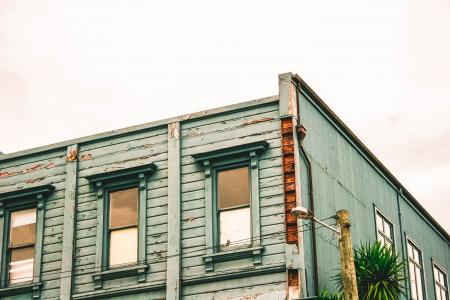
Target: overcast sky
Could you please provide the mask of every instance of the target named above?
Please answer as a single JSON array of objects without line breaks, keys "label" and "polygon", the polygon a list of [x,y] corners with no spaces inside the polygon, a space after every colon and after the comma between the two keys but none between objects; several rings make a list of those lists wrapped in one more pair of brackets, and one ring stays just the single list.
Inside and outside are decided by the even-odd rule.
[{"label": "overcast sky", "polygon": [[437,1],[356,1],[145,1],[33,1],[1,0],[0,6],[0,151],[7,153],[168,117],[277,94],[278,90],[277,75],[289,71],[299,74],[329,105],[446,229],[450,231],[450,6],[449,0]]}]

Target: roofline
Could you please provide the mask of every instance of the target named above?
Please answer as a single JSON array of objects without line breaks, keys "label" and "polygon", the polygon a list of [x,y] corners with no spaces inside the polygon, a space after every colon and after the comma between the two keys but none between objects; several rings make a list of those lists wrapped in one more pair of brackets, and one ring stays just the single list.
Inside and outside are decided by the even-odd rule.
[{"label": "roofline", "polygon": [[0,155],[0,162],[14,159],[21,158],[39,153],[44,153],[67,147],[67,146],[75,144],[84,144],[129,134],[148,130],[154,128],[161,127],[174,122],[189,122],[189,121],[203,118],[247,109],[251,107],[255,107],[265,105],[279,100],[278,94],[273,96],[265,97],[211,109],[164,119],[133,126],[86,136],[84,137],[73,139],[51,144]]},{"label": "roofline", "polygon": [[447,241],[447,243],[450,243],[450,235],[426,210],[419,202],[398,180],[364,144],[344,123],[332,110],[312,89],[299,75],[295,74],[291,77],[299,84],[301,90],[307,93],[311,100],[323,110],[323,111],[348,137],[367,157],[386,177],[390,181],[391,181],[400,193],[401,195],[406,196],[413,206],[428,219],[431,223],[443,236]]}]

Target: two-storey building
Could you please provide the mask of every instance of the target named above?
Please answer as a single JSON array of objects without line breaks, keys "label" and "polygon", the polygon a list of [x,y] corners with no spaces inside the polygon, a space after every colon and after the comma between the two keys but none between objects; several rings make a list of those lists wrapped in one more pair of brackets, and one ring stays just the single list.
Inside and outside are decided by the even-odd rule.
[{"label": "two-storey building", "polygon": [[317,218],[333,224],[333,214],[340,209],[350,210],[354,244],[378,239],[391,245],[409,262],[406,272],[410,279],[405,282],[409,299],[448,299],[448,271],[450,267],[450,239],[448,234],[306,84],[299,76],[288,73],[279,76],[279,95],[145,124],[0,156],[0,299],[298,299],[316,295],[322,287],[332,288],[331,277],[339,266],[337,238],[324,229],[296,219],[289,211],[300,204],[314,211]]}]

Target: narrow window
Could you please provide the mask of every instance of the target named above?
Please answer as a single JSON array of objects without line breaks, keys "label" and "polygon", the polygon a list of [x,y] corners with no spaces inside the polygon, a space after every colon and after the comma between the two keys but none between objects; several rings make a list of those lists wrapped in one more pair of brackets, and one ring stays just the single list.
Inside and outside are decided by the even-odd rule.
[{"label": "narrow window", "polygon": [[10,219],[10,225],[8,249],[9,249],[9,284],[13,285],[32,281],[33,276],[36,236],[36,208],[29,209],[11,212]]},{"label": "narrow window", "polygon": [[411,293],[411,300],[424,300],[424,292],[423,273],[422,256],[421,252],[411,241],[407,240],[408,261]]},{"label": "narrow window", "polygon": [[111,192],[110,191],[109,212],[109,266],[116,266],[137,263],[138,247],[138,215],[137,211],[138,205],[138,189],[135,188]]},{"label": "narrow window", "polygon": [[241,167],[239,168],[218,171],[217,176],[218,216],[220,250],[225,250],[237,247],[247,246],[251,245],[250,189],[249,184],[249,167]]},{"label": "narrow window", "polygon": [[376,218],[377,236],[377,240],[381,242],[384,245],[386,245],[392,248],[394,247],[393,228],[393,227],[392,223],[385,218],[377,209],[376,211]]},{"label": "narrow window", "polygon": [[434,282],[436,299],[439,300],[448,300],[448,288],[447,277],[446,273],[435,264],[433,263]]}]

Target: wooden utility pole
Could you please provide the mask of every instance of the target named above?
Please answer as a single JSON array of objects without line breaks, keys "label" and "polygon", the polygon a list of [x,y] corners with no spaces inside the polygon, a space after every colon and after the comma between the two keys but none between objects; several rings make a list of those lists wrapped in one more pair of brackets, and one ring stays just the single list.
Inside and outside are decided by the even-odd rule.
[{"label": "wooden utility pole", "polygon": [[341,232],[340,241],[339,241],[341,269],[343,279],[344,293],[344,300],[358,300],[358,294],[356,277],[354,261],[353,254],[352,243],[350,231],[350,227],[349,214],[347,210],[341,210],[336,213],[337,219],[337,224],[339,225]]}]

